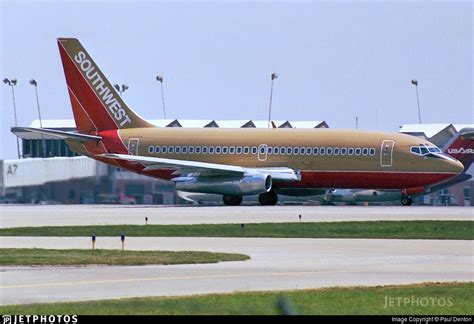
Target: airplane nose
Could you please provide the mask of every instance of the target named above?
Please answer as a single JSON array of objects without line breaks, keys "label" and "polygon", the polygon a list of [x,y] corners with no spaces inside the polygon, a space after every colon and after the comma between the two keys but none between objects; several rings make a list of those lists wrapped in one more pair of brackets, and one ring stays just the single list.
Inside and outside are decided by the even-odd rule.
[{"label": "airplane nose", "polygon": [[464,165],[459,161],[454,159],[450,161],[446,161],[448,165],[449,171],[450,172],[456,173],[459,174],[463,172],[464,170]]}]

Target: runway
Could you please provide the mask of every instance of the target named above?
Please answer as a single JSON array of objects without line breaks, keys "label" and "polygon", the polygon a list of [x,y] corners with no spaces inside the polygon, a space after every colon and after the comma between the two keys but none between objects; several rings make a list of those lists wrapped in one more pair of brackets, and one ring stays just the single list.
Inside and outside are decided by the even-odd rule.
[{"label": "runway", "polygon": [[[129,237],[126,241],[126,249],[192,250],[243,253],[251,256],[251,260],[213,264],[160,266],[110,267],[106,266],[68,267],[0,267],[1,287],[1,304],[15,304],[103,299],[148,296],[166,296],[247,291],[313,288],[341,286],[404,284],[432,281],[473,281],[473,241],[439,240],[308,239],[237,238],[151,238]],[[90,248],[90,237],[1,237],[1,247]],[[96,242],[97,248],[119,249],[120,243],[117,238],[101,238]]]},{"label": "runway", "polygon": [[302,215],[302,222],[331,222],[354,221],[397,220],[474,220],[474,207],[417,207],[387,206],[248,206],[231,207],[219,206],[208,207],[192,206],[186,207],[105,205],[0,205],[0,227],[50,226],[81,225],[132,224],[144,224],[147,216],[149,224],[203,224],[280,222],[290,222],[299,221],[298,215]]}]

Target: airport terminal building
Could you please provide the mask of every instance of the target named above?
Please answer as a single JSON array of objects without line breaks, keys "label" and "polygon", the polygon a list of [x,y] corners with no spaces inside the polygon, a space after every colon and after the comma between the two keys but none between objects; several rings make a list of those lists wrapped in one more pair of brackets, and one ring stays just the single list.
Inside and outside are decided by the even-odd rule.
[{"label": "airport terminal building", "polygon": [[[177,195],[171,182],[151,178],[129,172],[77,154],[71,151],[64,141],[55,137],[29,132],[15,132],[21,140],[21,159],[1,161],[2,176],[0,182],[2,201],[8,203],[110,203],[133,204],[168,204],[185,203]],[[474,206],[474,183],[472,179],[435,194],[427,195],[416,200],[417,204],[436,205]],[[474,125],[442,124],[412,124],[400,126],[400,132],[420,137],[442,147],[460,130]],[[260,120],[176,120],[156,120],[151,122],[158,127],[182,127],[267,128],[269,122]],[[273,121],[278,128],[328,128],[327,122],[322,121]],[[76,131],[74,120],[42,120],[43,127],[64,131]],[[35,119],[29,127],[39,127],[39,121]],[[473,167],[468,171],[473,174]]]}]

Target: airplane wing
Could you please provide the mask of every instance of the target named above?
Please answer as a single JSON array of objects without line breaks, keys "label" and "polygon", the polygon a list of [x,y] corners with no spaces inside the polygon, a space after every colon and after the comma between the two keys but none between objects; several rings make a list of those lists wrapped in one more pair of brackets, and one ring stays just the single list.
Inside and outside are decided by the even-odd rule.
[{"label": "airplane wing", "polygon": [[20,132],[30,132],[41,133],[57,137],[63,139],[74,139],[82,141],[99,141],[103,138],[99,136],[78,133],[74,132],[70,132],[55,130],[44,128],[22,127],[12,127],[11,130],[13,133]]},{"label": "airplane wing", "polygon": [[172,159],[141,156],[121,154],[101,154],[100,157],[102,157],[139,163],[145,165],[145,170],[148,171],[160,169],[169,169],[176,170],[174,174],[193,176],[197,177],[200,176],[226,175],[245,176],[257,174],[266,174],[271,176],[274,181],[297,181],[301,179],[299,172],[292,169],[283,167],[269,168],[253,168],[230,165],[192,161]]}]

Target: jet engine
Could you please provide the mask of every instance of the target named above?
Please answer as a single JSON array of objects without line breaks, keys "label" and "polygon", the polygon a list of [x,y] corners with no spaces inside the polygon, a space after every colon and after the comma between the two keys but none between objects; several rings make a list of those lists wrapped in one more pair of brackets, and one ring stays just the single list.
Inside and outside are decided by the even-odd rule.
[{"label": "jet engine", "polygon": [[262,194],[270,191],[272,187],[272,179],[270,175],[262,174],[249,175],[251,176],[235,177],[224,176],[218,177],[215,176],[211,177],[207,177],[203,176],[199,177],[180,178],[176,179],[176,190],[190,192],[207,193],[227,195],[237,195],[235,196]]}]

